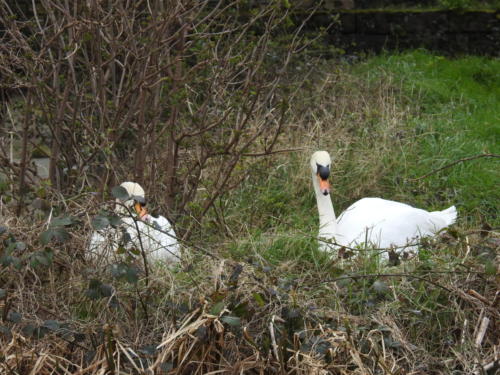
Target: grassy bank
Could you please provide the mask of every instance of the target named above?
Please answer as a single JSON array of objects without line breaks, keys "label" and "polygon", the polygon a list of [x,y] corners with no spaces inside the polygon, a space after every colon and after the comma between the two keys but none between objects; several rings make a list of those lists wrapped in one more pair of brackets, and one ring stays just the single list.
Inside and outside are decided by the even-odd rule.
[{"label": "grassy bank", "polygon": [[[287,151],[262,158],[248,156],[239,167],[248,172],[240,187],[218,199],[209,217],[187,243],[182,264],[172,268],[153,267],[147,281],[144,273],[118,274],[103,260],[90,259],[84,254],[91,227],[87,214],[102,209],[79,197],[52,202],[80,220],[62,222],[71,234],[67,244],[52,242],[42,245],[37,236],[47,228],[46,219],[38,212],[28,219],[15,217],[6,207],[0,208],[8,226],[0,235],[13,256],[2,259],[0,299],[2,303],[1,343],[5,361],[0,362],[1,373],[97,373],[160,374],[251,373],[308,374],[457,374],[484,373],[496,359],[498,304],[498,158],[480,157],[445,167],[449,163],[481,154],[499,154],[499,61],[473,57],[451,60],[419,51],[397,55],[378,56],[351,66],[329,60],[312,67],[298,64],[290,79],[312,68],[290,110],[280,148]],[[424,242],[419,254],[400,259],[397,265],[380,264],[368,253],[358,256],[332,257],[317,250],[318,221],[308,162],[312,151],[326,148],[334,158],[332,169],[333,200],[337,215],[353,201],[369,195],[402,201],[434,211],[455,204],[459,211],[459,222],[439,240]]]},{"label": "grassy bank", "polygon": [[[305,149],[289,155],[275,157],[263,163],[257,168],[250,168],[248,181],[238,190],[221,202],[232,230],[236,230],[239,239],[250,236],[253,242],[261,243],[267,232],[274,242],[277,232],[287,236],[298,231],[313,238],[318,226],[314,196],[311,185],[308,158],[315,149],[326,149],[335,156],[332,185],[334,189],[332,197],[337,214],[353,202],[365,196],[374,196],[401,201],[430,210],[439,210],[455,204],[459,211],[459,225],[463,228],[473,228],[486,224],[498,227],[498,204],[500,200],[498,158],[487,156],[500,153],[500,111],[499,61],[473,57],[451,60],[420,51],[410,53],[376,57],[354,66],[327,65],[318,68],[321,72],[316,77],[318,85],[306,90],[292,121],[298,128],[289,140],[289,144]],[[300,251],[302,244],[297,246],[298,256],[311,253]],[[265,240],[262,248],[270,247]]]}]

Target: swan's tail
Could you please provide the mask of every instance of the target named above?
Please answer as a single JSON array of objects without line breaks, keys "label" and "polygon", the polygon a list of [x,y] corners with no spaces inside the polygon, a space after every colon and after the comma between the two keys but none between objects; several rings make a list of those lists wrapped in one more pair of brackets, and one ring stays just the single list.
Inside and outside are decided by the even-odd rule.
[{"label": "swan's tail", "polygon": [[436,219],[435,225],[439,227],[439,229],[441,229],[453,224],[456,221],[457,217],[457,211],[455,206],[453,206],[441,211],[435,211],[430,213],[433,218]]}]

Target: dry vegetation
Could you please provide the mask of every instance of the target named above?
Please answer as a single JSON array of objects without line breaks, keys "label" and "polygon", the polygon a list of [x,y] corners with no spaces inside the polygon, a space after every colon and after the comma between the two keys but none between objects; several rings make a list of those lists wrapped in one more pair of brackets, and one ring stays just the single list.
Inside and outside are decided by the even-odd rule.
[{"label": "dry vegetation", "polygon": [[[437,241],[424,241],[420,254],[383,266],[367,251],[337,259],[318,252],[315,238],[317,221],[306,160],[316,148],[330,149],[336,160],[334,175],[336,207],[366,195],[384,195],[391,172],[412,163],[393,156],[404,154],[410,159],[418,155],[418,131],[410,120],[417,110],[397,80],[370,80],[349,72],[348,67],[294,55],[307,43],[300,39],[301,24],[290,34],[291,46],[274,54],[287,9],[279,6],[262,9],[248,23],[228,17],[227,8],[201,9],[182,2],[170,12],[161,12],[161,2],[141,2],[127,9],[122,2],[96,3],[87,8],[45,0],[30,22],[16,20],[6,2],[2,2],[2,21],[10,26],[1,51],[5,99],[17,127],[2,117],[20,141],[20,161],[9,156],[9,137],[2,140],[2,171],[0,289],[1,374],[326,374],[494,374],[499,365],[498,304],[498,230],[485,223],[462,221]],[[143,183],[156,206],[169,214],[184,237],[182,263],[172,267],[152,263],[147,283],[144,272],[129,259],[123,259],[125,273],[115,273],[108,261],[85,255],[94,216],[113,207],[109,191],[115,182],[133,178]],[[52,160],[49,181],[38,181],[30,171],[30,153],[51,140],[45,151]],[[403,174],[390,198],[406,200],[428,188],[425,181],[412,182]],[[148,4],[166,16],[150,19]],[[259,20],[258,32],[248,31]],[[440,198],[427,204],[445,204]]]}]

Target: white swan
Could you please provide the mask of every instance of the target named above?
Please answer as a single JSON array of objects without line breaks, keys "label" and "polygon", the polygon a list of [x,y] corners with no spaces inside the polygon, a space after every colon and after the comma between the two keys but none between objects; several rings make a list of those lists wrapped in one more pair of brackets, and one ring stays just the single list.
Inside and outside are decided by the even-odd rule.
[{"label": "white swan", "polygon": [[[413,250],[417,248],[418,237],[433,236],[442,229],[454,223],[457,217],[456,207],[452,206],[442,211],[429,212],[406,204],[379,198],[364,198],[354,203],[336,219],[330,195],[330,188],[328,180],[331,163],[330,155],[325,151],[317,151],[312,155],[311,162],[313,184],[316,196],[320,222],[319,236],[321,249],[329,251],[336,251],[342,246],[353,247],[366,245],[378,249]],[[387,257],[387,251],[381,255]]]},{"label": "white swan", "polygon": [[[129,249],[133,247],[140,251],[141,247],[141,243],[148,259],[152,261],[161,261],[171,263],[180,261],[180,247],[175,232],[167,218],[162,216],[154,217],[147,213],[145,206],[145,194],[143,189],[139,184],[132,182],[125,182],[120,185],[127,191],[130,199],[122,203],[116,202],[115,211],[121,218],[122,224],[119,224],[124,231],[117,229],[109,228],[99,231],[94,231],[91,237],[90,242],[89,249],[93,255],[109,258],[114,256],[124,232],[128,234],[129,240],[124,246]],[[138,216],[137,218],[131,217],[129,211]]]}]

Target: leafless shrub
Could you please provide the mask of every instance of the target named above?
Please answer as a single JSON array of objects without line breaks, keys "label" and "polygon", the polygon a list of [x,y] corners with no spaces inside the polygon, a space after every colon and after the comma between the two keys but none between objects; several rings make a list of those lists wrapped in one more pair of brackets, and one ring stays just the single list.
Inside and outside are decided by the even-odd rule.
[{"label": "leafless shrub", "polygon": [[[18,214],[22,209],[26,186],[29,181],[29,165],[31,150],[48,144],[50,185],[57,191],[69,194],[80,192],[90,186],[98,187],[100,194],[123,179],[132,179],[142,184],[169,213],[188,214],[197,219],[203,217],[217,198],[244,178],[245,172],[236,168],[244,154],[263,155],[272,153],[282,132],[290,94],[283,91],[287,67],[293,55],[302,44],[301,37],[304,22],[286,30],[289,40],[286,48],[277,48],[273,40],[284,30],[285,21],[290,22],[290,9],[276,3],[250,8],[246,2],[141,1],[137,2],[109,1],[70,2],[61,0],[44,0],[29,5],[25,15],[15,6],[4,0],[1,4],[0,16],[4,27],[0,50],[2,89],[20,102],[21,119],[14,129],[21,141],[19,162],[9,159],[7,138],[2,144],[2,165],[6,175],[17,175]],[[7,106],[13,107],[17,100],[11,99]],[[197,197],[197,205],[189,205]],[[4,123],[12,122],[5,115]]]}]

